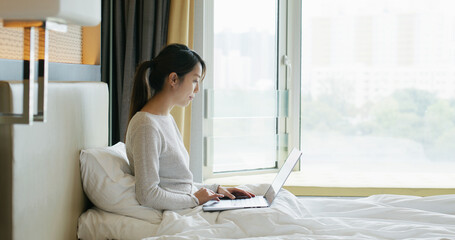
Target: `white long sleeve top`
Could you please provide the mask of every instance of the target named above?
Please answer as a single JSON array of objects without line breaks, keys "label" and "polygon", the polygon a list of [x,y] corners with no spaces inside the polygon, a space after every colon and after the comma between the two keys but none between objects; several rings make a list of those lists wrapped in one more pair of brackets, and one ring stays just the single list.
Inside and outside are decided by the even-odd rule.
[{"label": "white long sleeve top", "polygon": [[182,137],[174,120],[171,115],[167,116],[155,115],[145,112],[138,112],[132,118],[128,126],[126,137],[126,150],[132,171],[135,176],[136,184],[136,198],[141,205],[160,210],[171,210],[195,207],[199,204],[198,199],[192,194],[203,186],[216,192],[218,188],[218,184],[208,185],[193,183],[193,176],[189,169],[189,155],[183,143]]}]

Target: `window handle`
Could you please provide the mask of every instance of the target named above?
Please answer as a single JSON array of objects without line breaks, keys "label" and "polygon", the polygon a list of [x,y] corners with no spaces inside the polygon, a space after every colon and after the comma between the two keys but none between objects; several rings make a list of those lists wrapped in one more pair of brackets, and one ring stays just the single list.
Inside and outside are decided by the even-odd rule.
[{"label": "window handle", "polygon": [[291,80],[292,67],[291,62],[291,61],[287,55],[283,55],[282,58],[282,64],[286,66],[286,74],[285,85],[285,89],[289,89],[288,87]]},{"label": "window handle", "polygon": [[287,55],[283,55],[282,59],[282,63],[288,67],[291,68],[291,63],[288,56]]}]

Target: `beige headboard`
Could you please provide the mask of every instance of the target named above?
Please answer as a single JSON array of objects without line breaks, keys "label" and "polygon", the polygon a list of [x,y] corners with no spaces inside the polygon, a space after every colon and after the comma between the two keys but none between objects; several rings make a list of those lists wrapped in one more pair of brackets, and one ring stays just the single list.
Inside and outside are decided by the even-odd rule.
[{"label": "beige headboard", "polygon": [[[88,207],[88,201],[83,193],[80,176],[79,158],[80,150],[91,147],[100,147],[108,145],[108,92],[106,83],[96,82],[49,82],[48,89],[48,119],[46,123],[36,122],[31,125],[8,125],[0,124],[0,239],[44,239],[48,240],[77,239],[77,223],[79,215]],[[0,112],[11,112],[20,113],[22,109],[22,82],[11,82],[0,81]]]}]

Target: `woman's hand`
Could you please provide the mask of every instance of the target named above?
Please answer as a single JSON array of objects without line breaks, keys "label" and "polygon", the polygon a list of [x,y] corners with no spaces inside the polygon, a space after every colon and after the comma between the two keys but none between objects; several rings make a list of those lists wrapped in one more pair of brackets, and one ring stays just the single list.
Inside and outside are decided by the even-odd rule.
[{"label": "woman's hand", "polygon": [[225,188],[221,186],[219,186],[217,192],[231,199],[240,198],[249,198],[254,197],[256,196],[252,193],[238,188]]},{"label": "woman's hand", "polygon": [[200,189],[194,193],[194,196],[198,199],[200,206],[210,200],[215,200],[219,201],[219,198],[221,198],[225,196],[222,194],[218,194],[209,189],[205,188],[202,188]]}]

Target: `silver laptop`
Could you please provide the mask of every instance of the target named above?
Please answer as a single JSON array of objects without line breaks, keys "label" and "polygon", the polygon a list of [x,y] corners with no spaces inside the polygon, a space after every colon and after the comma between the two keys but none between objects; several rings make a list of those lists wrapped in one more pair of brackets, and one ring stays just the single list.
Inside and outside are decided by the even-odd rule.
[{"label": "silver laptop", "polygon": [[238,209],[251,208],[262,208],[269,207],[286,181],[292,170],[298,161],[302,153],[302,152],[294,148],[279,171],[274,180],[267,191],[264,196],[257,196],[252,198],[238,199],[230,200],[232,199],[222,199],[219,201],[213,200],[209,201],[203,205],[203,211],[209,212],[212,211],[218,211]]}]

